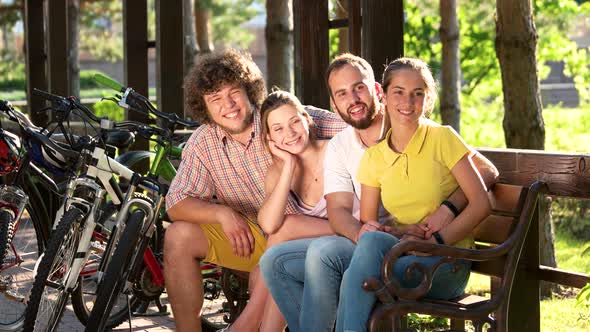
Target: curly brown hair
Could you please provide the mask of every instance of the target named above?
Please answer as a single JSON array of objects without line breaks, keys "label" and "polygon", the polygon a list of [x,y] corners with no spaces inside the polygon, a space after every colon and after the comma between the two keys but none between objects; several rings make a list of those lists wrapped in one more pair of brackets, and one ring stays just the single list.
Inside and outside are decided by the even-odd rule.
[{"label": "curly brown hair", "polygon": [[251,104],[258,110],[267,94],[265,82],[259,67],[254,62],[250,54],[233,49],[227,49],[200,56],[196,63],[191,69],[185,78],[184,82],[185,100],[185,106],[191,115],[193,119],[202,123],[210,123],[211,119],[206,107],[204,96],[219,90],[224,85],[241,86],[245,89]]}]

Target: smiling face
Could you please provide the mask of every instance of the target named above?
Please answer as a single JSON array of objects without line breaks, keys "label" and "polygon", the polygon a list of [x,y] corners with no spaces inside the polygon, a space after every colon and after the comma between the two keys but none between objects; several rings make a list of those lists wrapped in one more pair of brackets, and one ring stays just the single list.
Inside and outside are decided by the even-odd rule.
[{"label": "smiling face", "polygon": [[269,112],[266,120],[268,127],[268,135],[267,139],[271,140],[281,149],[289,152],[293,154],[298,154],[305,150],[310,141],[309,128],[310,124],[308,118],[303,115],[297,108],[289,104],[284,104]]},{"label": "smiling face", "polygon": [[386,108],[392,125],[396,124],[411,125],[417,125],[419,120],[424,114],[424,106],[427,101],[426,85],[420,74],[416,71],[412,69],[400,69],[391,74],[391,79],[389,84],[385,93]]},{"label": "smiling face", "polygon": [[247,94],[244,87],[226,84],[221,86],[218,90],[212,93],[204,95],[205,104],[211,120],[224,129],[231,135],[241,134],[247,131],[253,123],[253,107],[249,101]]},{"label": "smiling face", "polygon": [[348,64],[331,72],[328,81],[331,94],[331,100],[332,108],[337,111],[345,122],[358,129],[365,129],[369,127],[376,115],[376,105],[378,102],[377,94],[380,92],[375,82],[364,76],[359,69],[352,65]]}]

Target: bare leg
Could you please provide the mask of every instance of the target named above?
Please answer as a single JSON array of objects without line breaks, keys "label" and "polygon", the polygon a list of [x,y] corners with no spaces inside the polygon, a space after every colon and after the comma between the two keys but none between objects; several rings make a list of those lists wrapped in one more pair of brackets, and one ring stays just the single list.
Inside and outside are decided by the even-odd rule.
[{"label": "bare leg", "polygon": [[250,286],[250,298],[248,303],[242,312],[231,326],[230,330],[235,331],[258,331],[263,315],[267,298],[269,298],[269,293],[259,272],[259,268],[257,266],[250,274],[250,278],[249,282]]},{"label": "bare leg", "polygon": [[261,332],[265,332],[284,331],[286,326],[286,322],[283,316],[275,302],[273,298],[269,295],[266,302],[262,324],[260,330]]},{"label": "bare leg", "polygon": [[164,253],[164,273],[168,296],[175,318],[176,330],[180,332],[201,332],[200,313],[203,302],[203,295],[202,276],[198,259],[205,257],[207,253],[208,241],[199,225],[178,221],[167,227],[165,238]]}]

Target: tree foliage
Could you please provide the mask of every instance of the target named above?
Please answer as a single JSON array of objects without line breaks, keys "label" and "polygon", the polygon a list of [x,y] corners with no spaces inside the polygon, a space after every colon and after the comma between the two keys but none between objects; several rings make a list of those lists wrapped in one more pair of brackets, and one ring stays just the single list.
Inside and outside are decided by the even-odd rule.
[{"label": "tree foliage", "polygon": [[[534,5],[535,22],[539,39],[537,53],[539,76],[542,80],[549,75],[548,61],[565,61],[565,75],[572,76],[583,102],[590,103],[590,70],[587,66],[590,62],[590,53],[588,49],[580,49],[569,37],[575,29],[575,23],[583,19],[587,21],[590,14],[590,2],[579,4],[574,0],[535,0]],[[463,82],[462,89],[463,97],[473,97],[478,99],[493,100],[501,96],[501,84],[499,66],[494,50],[495,28],[495,0],[461,0],[459,6],[461,68]],[[438,31],[441,22],[437,12],[439,0],[406,0],[405,5],[406,16],[404,41],[405,55],[419,57],[430,63],[435,74],[438,75],[440,68],[440,55],[441,47]]]},{"label": "tree foliage", "polygon": [[262,13],[264,6],[262,0],[202,0],[204,6],[211,9],[212,13],[212,29],[213,39],[216,44],[230,45],[242,48],[246,48],[254,38],[251,33],[240,27],[241,24],[249,20]]}]

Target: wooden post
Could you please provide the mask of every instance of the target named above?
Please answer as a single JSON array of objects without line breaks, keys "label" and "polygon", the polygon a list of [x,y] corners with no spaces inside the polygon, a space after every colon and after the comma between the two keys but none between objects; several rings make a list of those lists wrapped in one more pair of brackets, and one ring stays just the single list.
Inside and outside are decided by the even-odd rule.
[{"label": "wooden post", "polygon": [[328,14],[328,0],[294,0],[293,7],[294,20],[295,24],[294,29],[295,61],[295,93],[301,99],[302,103],[324,108],[329,108],[329,96],[325,84],[324,74],[329,62]]},{"label": "wooden post", "polygon": [[183,57],[184,53],[183,12],[183,6],[181,1],[170,1],[156,0],[156,70],[157,96],[158,106],[161,111],[178,114],[180,117],[184,117],[183,77],[184,73]]},{"label": "wooden post", "polygon": [[67,0],[53,0],[51,4],[47,3],[47,39],[49,88],[50,92],[58,95],[69,96],[68,58],[67,25],[68,18],[67,13]]},{"label": "wooden post", "polygon": [[46,56],[44,48],[44,25],[43,2],[36,0],[26,0],[24,3],[25,8],[24,27],[25,31],[26,51],[27,103],[29,107],[29,113],[33,122],[37,125],[43,126],[47,123],[48,118],[46,113],[33,113],[32,110],[38,110],[46,106],[44,99],[32,94],[33,87],[47,91],[46,62]]},{"label": "wooden post", "polygon": [[349,52],[359,56],[361,55],[361,27],[362,23],[361,10],[361,0],[349,0],[349,4],[348,8],[349,12],[348,19],[348,32]]},{"label": "wooden post", "polygon": [[[147,17],[147,0],[124,0],[123,3],[124,67],[125,85],[131,87],[136,91],[149,98],[148,63]],[[149,121],[147,115],[135,112],[127,112],[126,119],[143,122]],[[147,150],[149,147],[148,141],[143,139],[138,139],[132,149],[139,150]],[[147,163],[140,167],[139,171],[147,171]]]},{"label": "wooden post", "polygon": [[403,0],[362,0],[362,55],[371,65],[374,71],[376,80],[380,81],[385,65],[391,61],[403,55],[403,23],[404,19],[403,8]]},{"label": "wooden post", "polygon": [[527,234],[522,252],[511,291],[508,307],[508,327],[507,331],[525,331],[536,332],[540,331],[540,281],[536,273],[538,269],[540,260],[539,251],[539,201],[537,204],[530,227]]}]

